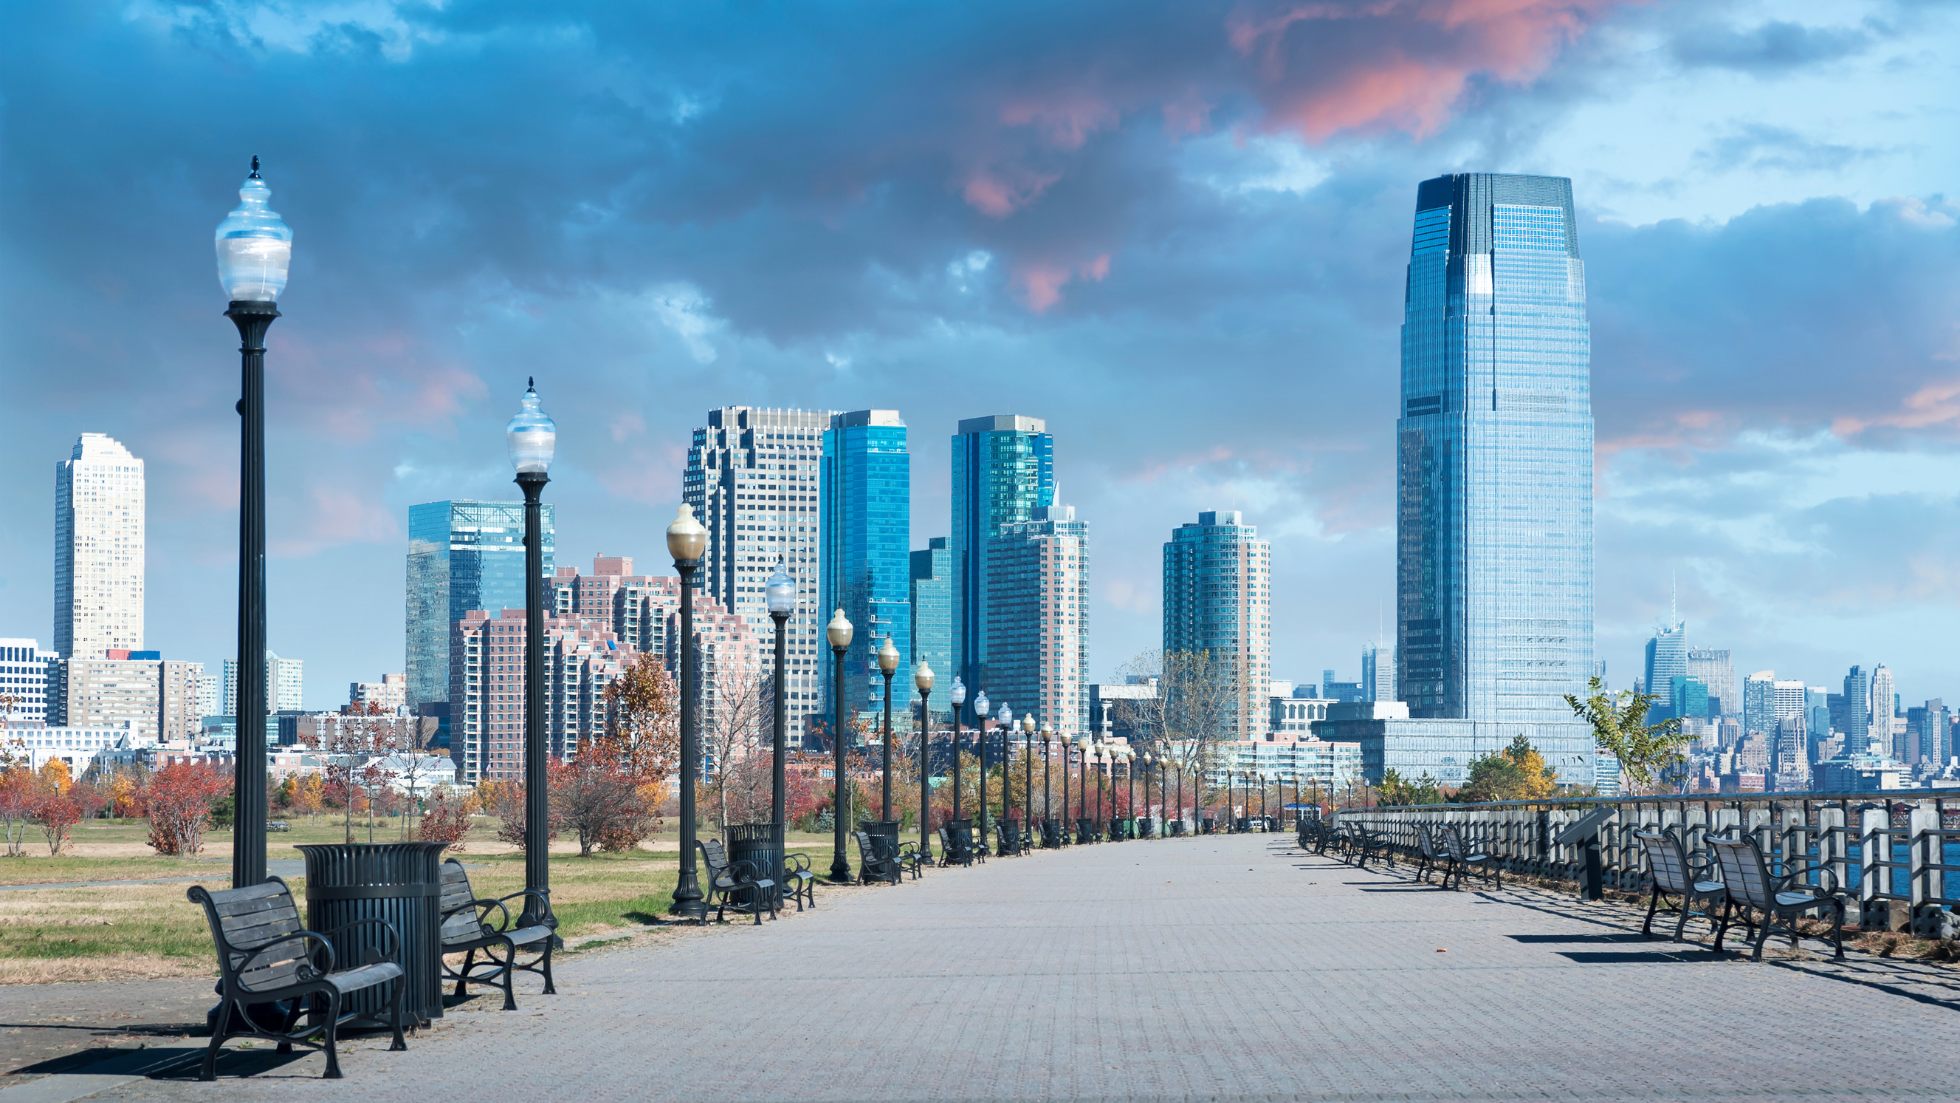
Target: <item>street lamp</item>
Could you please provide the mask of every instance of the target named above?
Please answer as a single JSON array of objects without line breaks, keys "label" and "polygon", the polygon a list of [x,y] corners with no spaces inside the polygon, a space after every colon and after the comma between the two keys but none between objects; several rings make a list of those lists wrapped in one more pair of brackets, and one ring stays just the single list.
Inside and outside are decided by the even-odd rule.
[{"label": "street lamp", "polygon": [[[1032,785],[1033,739],[1036,726],[1031,713],[1022,715],[1020,723],[1024,741],[1024,822],[1029,829],[1033,827],[1032,806]],[[1028,844],[1024,838],[1024,850]]]},{"label": "street lamp", "polygon": [[853,636],[853,626],[839,606],[827,627],[827,635],[834,657],[834,716],[833,739],[834,761],[834,788],[833,807],[834,849],[829,879],[834,883],[849,884],[852,878],[846,855],[846,791],[845,656]]},{"label": "street lamp", "polygon": [[919,814],[920,850],[922,860],[930,858],[929,825],[929,698],[936,676],[923,657],[915,670],[914,682],[920,696],[919,746],[920,806]]},{"label": "street lamp", "polygon": [[707,543],[707,529],[694,517],[691,505],[682,503],[666,532],[667,544],[680,580],[681,716],[680,872],[669,913],[705,922],[706,904],[698,883],[695,858],[696,840],[696,775],[699,759],[698,702],[698,652],[692,627],[694,610],[693,581]]},{"label": "street lamp", "polygon": [[798,594],[794,578],[787,573],[783,559],[779,558],[777,567],[765,585],[766,606],[775,628],[773,715],[772,815],[772,843],[775,853],[775,878],[780,892],[784,884],[786,797],[786,622],[795,610]]},{"label": "street lamp", "polygon": [[[1147,751],[1140,754],[1143,767],[1144,795],[1143,809],[1145,814],[1144,818],[1147,822],[1153,818],[1149,816],[1151,805],[1150,793],[1151,769],[1154,760],[1152,755]],[[1148,837],[1153,833],[1151,829],[1155,827],[1155,823],[1145,823],[1139,834],[1143,837]]]},{"label": "street lamp", "polygon": [[955,782],[954,787],[955,819],[959,805],[958,786],[958,747],[962,710],[967,698],[967,689],[957,674],[949,696],[953,706],[952,713],[953,731],[951,739],[954,759],[953,765]]},{"label": "street lamp", "polygon": [[[987,735],[984,724],[979,739],[979,770],[980,784],[979,788],[981,831],[982,844],[984,847],[986,824],[990,811],[987,787]],[[1009,705],[1003,701],[997,712],[998,723],[1003,731],[1003,747],[1013,726],[1013,713]],[[1004,780],[1003,790],[1007,789]]]},{"label": "street lamp", "polygon": [[524,497],[525,539],[526,676],[525,725],[526,841],[525,853],[526,889],[540,895],[527,897],[519,923],[528,927],[546,920],[549,913],[549,796],[546,764],[544,647],[543,636],[544,618],[541,495],[555,451],[555,422],[541,411],[533,380],[528,381],[519,412],[507,425],[508,452]]},{"label": "street lamp", "polygon": [[1051,770],[1052,748],[1054,734],[1050,725],[1043,722],[1040,732],[1043,749],[1044,784],[1043,821],[1043,846],[1048,846],[1048,827],[1052,820],[1052,783]]},{"label": "street lamp", "polygon": [[236,408],[241,416],[241,479],[237,621],[236,763],[234,777],[235,832],[232,877],[234,889],[265,882],[266,763],[265,718],[267,713],[266,640],[264,402],[264,336],[279,313],[275,302],[287,283],[292,231],[267,204],[271,192],[260,176],[258,158],[253,157],[251,173],[239,190],[240,204],[216,227],[215,246],[220,280],[230,300],[226,316],[233,320],[241,338],[242,396]]},{"label": "street lamp", "polygon": [[877,653],[877,662],[884,679],[884,747],[882,805],[882,821],[889,822],[892,818],[891,769],[892,762],[891,689],[892,680],[900,661],[900,655],[888,633],[886,640]]},{"label": "street lamp", "polygon": [[1080,753],[1081,763],[1081,771],[1078,782],[1077,823],[1077,842],[1083,844],[1092,841],[1092,830],[1086,833],[1080,821],[1088,819],[1087,812],[1087,788],[1090,769],[1090,758],[1094,745],[1093,738],[1087,733],[1079,733],[1074,743]]},{"label": "street lamp", "polygon": [[[963,739],[959,717],[956,713],[953,737],[953,796],[954,800],[953,821],[963,821],[962,747]],[[983,688],[973,699],[977,721],[984,735],[990,704],[986,693]]]}]

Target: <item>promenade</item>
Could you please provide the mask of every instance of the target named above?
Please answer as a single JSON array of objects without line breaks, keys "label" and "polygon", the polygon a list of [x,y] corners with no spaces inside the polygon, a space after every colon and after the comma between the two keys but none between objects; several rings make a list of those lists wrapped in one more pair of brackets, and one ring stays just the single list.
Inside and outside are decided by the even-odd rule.
[{"label": "promenade", "polygon": [[265,1055],[227,1050],[231,1073],[214,1086],[182,1080],[134,1080],[93,1096],[103,1100],[490,1099],[539,1093],[552,1100],[1085,1101],[1567,1099],[1647,1100],[1960,1099],[1960,988],[1946,986],[1954,968],[1859,960],[1840,968],[1814,952],[1759,965],[1628,933],[1631,911],[1537,889],[1446,891],[1300,853],[1285,835],[1254,835],[1091,846],[930,874],[920,883],[870,890],[759,930],[744,925],[658,946],[589,952],[564,962],[558,997],[540,997],[532,980],[513,1014],[484,998],[394,1054],[370,1039],[346,1046],[343,1084],[320,1083],[318,1055],[269,1066]]}]

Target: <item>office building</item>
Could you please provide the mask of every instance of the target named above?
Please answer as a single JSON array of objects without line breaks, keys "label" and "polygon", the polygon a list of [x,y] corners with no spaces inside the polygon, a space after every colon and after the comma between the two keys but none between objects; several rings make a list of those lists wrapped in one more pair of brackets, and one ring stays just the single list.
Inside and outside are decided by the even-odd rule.
[{"label": "office building", "polygon": [[[895,410],[861,410],[834,415],[822,441],[820,534],[822,546],[821,609],[842,609],[856,630],[844,657],[847,710],[874,713],[882,708],[885,682],[874,657],[888,637],[900,654],[899,672],[893,679],[894,702],[906,700],[901,675],[908,678],[914,662],[911,648],[910,471],[906,428]],[[826,647],[822,652],[823,686],[833,689],[835,654]]]},{"label": "office building", "polygon": [[1745,735],[1768,735],[1775,732],[1778,718],[1776,704],[1775,676],[1773,669],[1753,673],[1746,678],[1742,687],[1743,719],[1742,728]]},{"label": "office building", "polygon": [[[303,660],[283,658],[268,650],[266,656],[267,713],[272,714],[284,711],[297,711],[303,709]],[[237,685],[236,659],[227,659],[224,663],[224,715],[236,717]]]},{"label": "office building", "polygon": [[55,571],[54,650],[63,658],[103,659],[110,649],[142,650],[144,641],[145,565],[145,464],[117,441],[103,434],[83,433],[74,446],[70,458],[57,464],[55,494]]},{"label": "office building", "polygon": [[909,594],[912,622],[912,643],[909,653],[915,666],[920,661],[925,661],[938,677],[945,678],[944,687],[950,690],[953,669],[951,626],[952,579],[951,556],[946,536],[928,539],[927,548],[910,551],[910,583]]},{"label": "office building", "polygon": [[118,750],[130,751],[155,746],[155,741],[136,734],[128,721],[97,727],[43,727],[12,732],[7,738],[9,745],[19,740],[19,749],[12,752],[24,756],[28,769],[38,772],[51,760],[61,760],[72,778],[79,779],[110,752]]},{"label": "office building", "polygon": [[1684,623],[1671,617],[1669,623],[1661,627],[1646,643],[1643,684],[1647,693],[1655,695],[1664,707],[1667,703],[1673,678],[1689,676],[1687,668]]},{"label": "office building", "polygon": [[1892,675],[1886,666],[1879,664],[1871,672],[1869,692],[1869,712],[1867,724],[1867,737],[1870,743],[1869,753],[1891,756],[1895,761],[1902,760],[1903,747],[1894,726],[1895,698]]},{"label": "office building", "polygon": [[[406,588],[406,669],[408,705],[419,714],[446,717],[448,713],[451,665],[449,651],[453,627],[467,612],[526,607],[523,502],[452,500],[415,505],[410,508]],[[554,548],[554,506],[542,505],[542,560],[546,578],[552,577]]]},{"label": "office building", "polygon": [[39,649],[38,640],[31,638],[0,638],[0,728],[37,727],[48,724],[50,717],[49,706],[51,667],[59,658],[58,652]]},{"label": "office building", "polygon": [[[1284,779],[1289,790],[1296,786],[1311,791],[1306,799],[1326,799],[1360,782],[1362,767],[1362,750],[1357,743],[1331,743],[1304,736],[1285,735],[1251,740],[1219,741],[1207,777],[1211,784],[1225,786],[1229,773],[1234,784],[1241,785],[1244,774],[1263,775],[1269,782]],[[1269,806],[1269,814],[1277,813],[1277,802]],[[1255,796],[1252,811],[1258,810]]]},{"label": "office building", "polygon": [[1685,730],[1688,722],[1705,725],[1710,715],[1711,699],[1707,687],[1697,679],[1681,674],[1671,676],[1666,688],[1667,696],[1665,703],[1670,715],[1683,721]]},{"label": "office building", "polygon": [[1054,505],[1053,441],[1042,419],[1018,415],[999,415],[961,420],[951,448],[951,530],[949,539],[954,585],[952,608],[953,669],[971,690],[985,687],[992,680],[987,664],[992,654],[986,630],[990,621],[990,589],[986,542],[1001,532],[1003,526],[1032,520],[1036,509]]},{"label": "office building", "polygon": [[1398,701],[1394,680],[1395,662],[1392,648],[1377,644],[1364,647],[1362,655],[1362,674],[1359,688],[1362,701]]},{"label": "office building", "polygon": [[828,646],[822,634],[832,610],[821,607],[822,441],[834,414],[830,411],[729,406],[708,411],[705,425],[694,430],[683,481],[683,497],[708,531],[708,546],[697,582],[702,592],[750,626],[752,631],[773,641],[773,624],[767,613],[764,587],[779,560],[797,584],[798,606],[786,625],[788,661],[785,693],[790,743],[802,744],[808,715],[818,713],[827,694],[822,675]]},{"label": "office building", "polygon": [[984,549],[988,594],[984,632],[992,655],[983,668],[989,681],[972,689],[986,689],[992,705],[1009,704],[1017,715],[1029,715],[1070,735],[1089,731],[1089,609],[1090,549],[1088,523],[1077,520],[1071,505],[1037,507],[1028,521],[1003,523]]},{"label": "office building", "polygon": [[1258,538],[1256,528],[1245,523],[1239,511],[1209,511],[1175,529],[1162,549],[1162,649],[1166,654],[1207,652],[1218,669],[1229,672],[1239,701],[1231,719],[1231,737],[1248,740],[1263,732],[1271,669],[1271,544]]},{"label": "office building", "polygon": [[1155,714],[1158,701],[1159,678],[1131,675],[1122,683],[1097,683],[1089,685],[1089,714],[1096,733],[1107,739],[1121,739],[1133,747],[1141,747],[1154,741],[1157,735],[1150,721]]},{"label": "office building", "polygon": [[1831,738],[1834,728],[1829,700],[1834,696],[1823,686],[1805,686],[1805,701],[1806,727],[1810,738],[1809,761],[1813,764],[1829,756],[1821,753],[1823,744]]},{"label": "office building", "polygon": [[1728,649],[1687,648],[1684,660],[1686,676],[1700,681],[1707,689],[1710,700],[1710,716],[1717,719],[1727,716],[1740,716],[1741,708],[1733,663]]},{"label": "office building", "polygon": [[350,682],[349,695],[349,705],[364,708],[371,705],[386,713],[393,713],[407,705],[406,674],[385,674],[381,682]]},{"label": "office building", "polygon": [[1585,283],[1569,179],[1464,173],[1424,181],[1418,190],[1401,338],[1401,401],[1397,432],[1397,687],[1411,720],[1374,719],[1381,761],[1401,759],[1449,786],[1463,783],[1470,760],[1524,734],[1565,784],[1591,784],[1593,744],[1590,728],[1574,718],[1562,695],[1582,695],[1593,668],[1593,424],[1590,406],[1590,355]]},{"label": "office building", "polygon": [[1871,753],[1869,742],[1871,707],[1871,690],[1870,673],[1854,665],[1849,670],[1843,682],[1840,731],[1845,735],[1842,756],[1848,758]]},{"label": "office building", "polygon": [[1311,735],[1313,722],[1326,719],[1328,707],[1342,702],[1329,699],[1286,696],[1271,696],[1268,701],[1267,730],[1271,733],[1306,736]]},{"label": "office building", "polygon": [[49,726],[96,730],[126,726],[138,743],[173,742],[186,743],[202,729],[198,710],[198,687],[204,670],[201,663],[162,659],[158,652],[110,649],[106,658],[59,660],[50,666]]}]

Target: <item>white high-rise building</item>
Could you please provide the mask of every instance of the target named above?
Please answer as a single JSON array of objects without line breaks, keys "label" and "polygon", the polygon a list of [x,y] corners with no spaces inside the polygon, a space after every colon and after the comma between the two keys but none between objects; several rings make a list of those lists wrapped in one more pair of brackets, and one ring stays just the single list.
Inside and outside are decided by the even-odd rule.
[{"label": "white high-rise building", "polygon": [[59,657],[55,652],[39,649],[37,640],[30,638],[0,638],[0,724],[9,727],[34,727],[46,725],[50,718],[50,677],[60,671],[50,665]]},{"label": "white high-rise building", "polygon": [[54,628],[54,649],[64,658],[102,659],[110,649],[142,650],[144,645],[145,489],[144,463],[117,441],[103,434],[82,433],[68,459],[57,464],[55,496],[56,566]]},{"label": "white high-rise building", "polygon": [[708,411],[706,426],[695,429],[683,479],[683,497],[708,531],[708,544],[695,585],[747,625],[773,655],[773,625],[765,605],[765,585],[779,559],[796,582],[799,602],[787,625],[786,697],[789,741],[801,745],[806,714],[819,710],[824,697],[822,662],[827,646],[822,634],[832,611],[819,608],[823,438],[833,419],[830,411],[731,406]]},{"label": "white high-rise building", "polygon": [[1903,761],[1902,747],[1896,746],[1894,719],[1894,689],[1892,673],[1885,665],[1879,664],[1873,670],[1870,681],[1868,726],[1867,731],[1872,753],[1890,755]]},{"label": "white high-rise building", "polygon": [[[266,677],[268,714],[286,710],[299,710],[303,708],[303,660],[285,659],[268,650],[266,654]],[[236,717],[237,685],[236,659],[226,659],[224,665],[224,715]]]},{"label": "white high-rise building", "polygon": [[1234,739],[1254,739],[1266,730],[1271,660],[1270,543],[1257,537],[1256,527],[1245,523],[1239,511],[1201,511],[1196,521],[1179,526],[1162,548],[1162,647],[1165,652],[1206,652],[1232,670],[1240,700],[1230,729]]},{"label": "white high-rise building", "polygon": [[1364,701],[1392,702],[1398,700],[1394,682],[1395,663],[1392,647],[1379,644],[1365,646],[1362,653],[1361,689]]}]

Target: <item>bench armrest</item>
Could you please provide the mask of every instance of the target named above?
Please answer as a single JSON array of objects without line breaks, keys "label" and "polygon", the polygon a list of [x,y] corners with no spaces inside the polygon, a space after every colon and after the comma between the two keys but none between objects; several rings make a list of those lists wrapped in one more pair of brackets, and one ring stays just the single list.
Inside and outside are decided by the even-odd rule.
[{"label": "bench armrest", "polygon": [[[400,937],[394,925],[389,921],[375,917],[354,920],[328,931],[324,934],[330,936],[359,926],[378,925],[388,934],[387,949],[382,960],[391,960],[400,963]],[[331,966],[327,971],[332,972]]]},{"label": "bench armrest", "polygon": [[[336,966],[335,952],[331,943],[325,934],[303,929],[280,936],[270,943],[248,950],[229,946],[230,952],[242,957],[229,971],[235,975],[247,971],[261,956],[295,939],[318,944],[316,948],[307,952],[310,967],[318,970],[322,975],[332,973]],[[323,967],[312,961],[313,954],[323,952],[326,960]],[[240,983],[239,990],[249,993],[253,990]]]},{"label": "bench armrest", "polygon": [[[445,920],[451,916],[468,911],[476,911],[478,924],[485,929],[500,933],[510,928],[512,921],[508,910],[500,900],[479,898],[467,901],[452,908],[446,909],[440,913],[439,920]],[[492,907],[502,912],[502,922],[493,928],[487,921],[487,915]]]},{"label": "bench armrest", "polygon": [[1823,873],[1824,884],[1817,886],[1805,884],[1801,887],[1821,890],[1824,895],[1835,896],[1840,890],[1835,870],[1829,866],[1817,863],[1807,863],[1800,867],[1787,870],[1782,876],[1775,878],[1777,886],[1788,887],[1796,884],[1798,878],[1812,871]]},{"label": "bench armrest", "polygon": [[[557,923],[551,908],[548,893],[532,889],[525,889],[499,898],[499,903],[523,899],[536,898],[538,908],[534,917],[555,928]],[[508,917],[508,909],[504,912]]]}]

